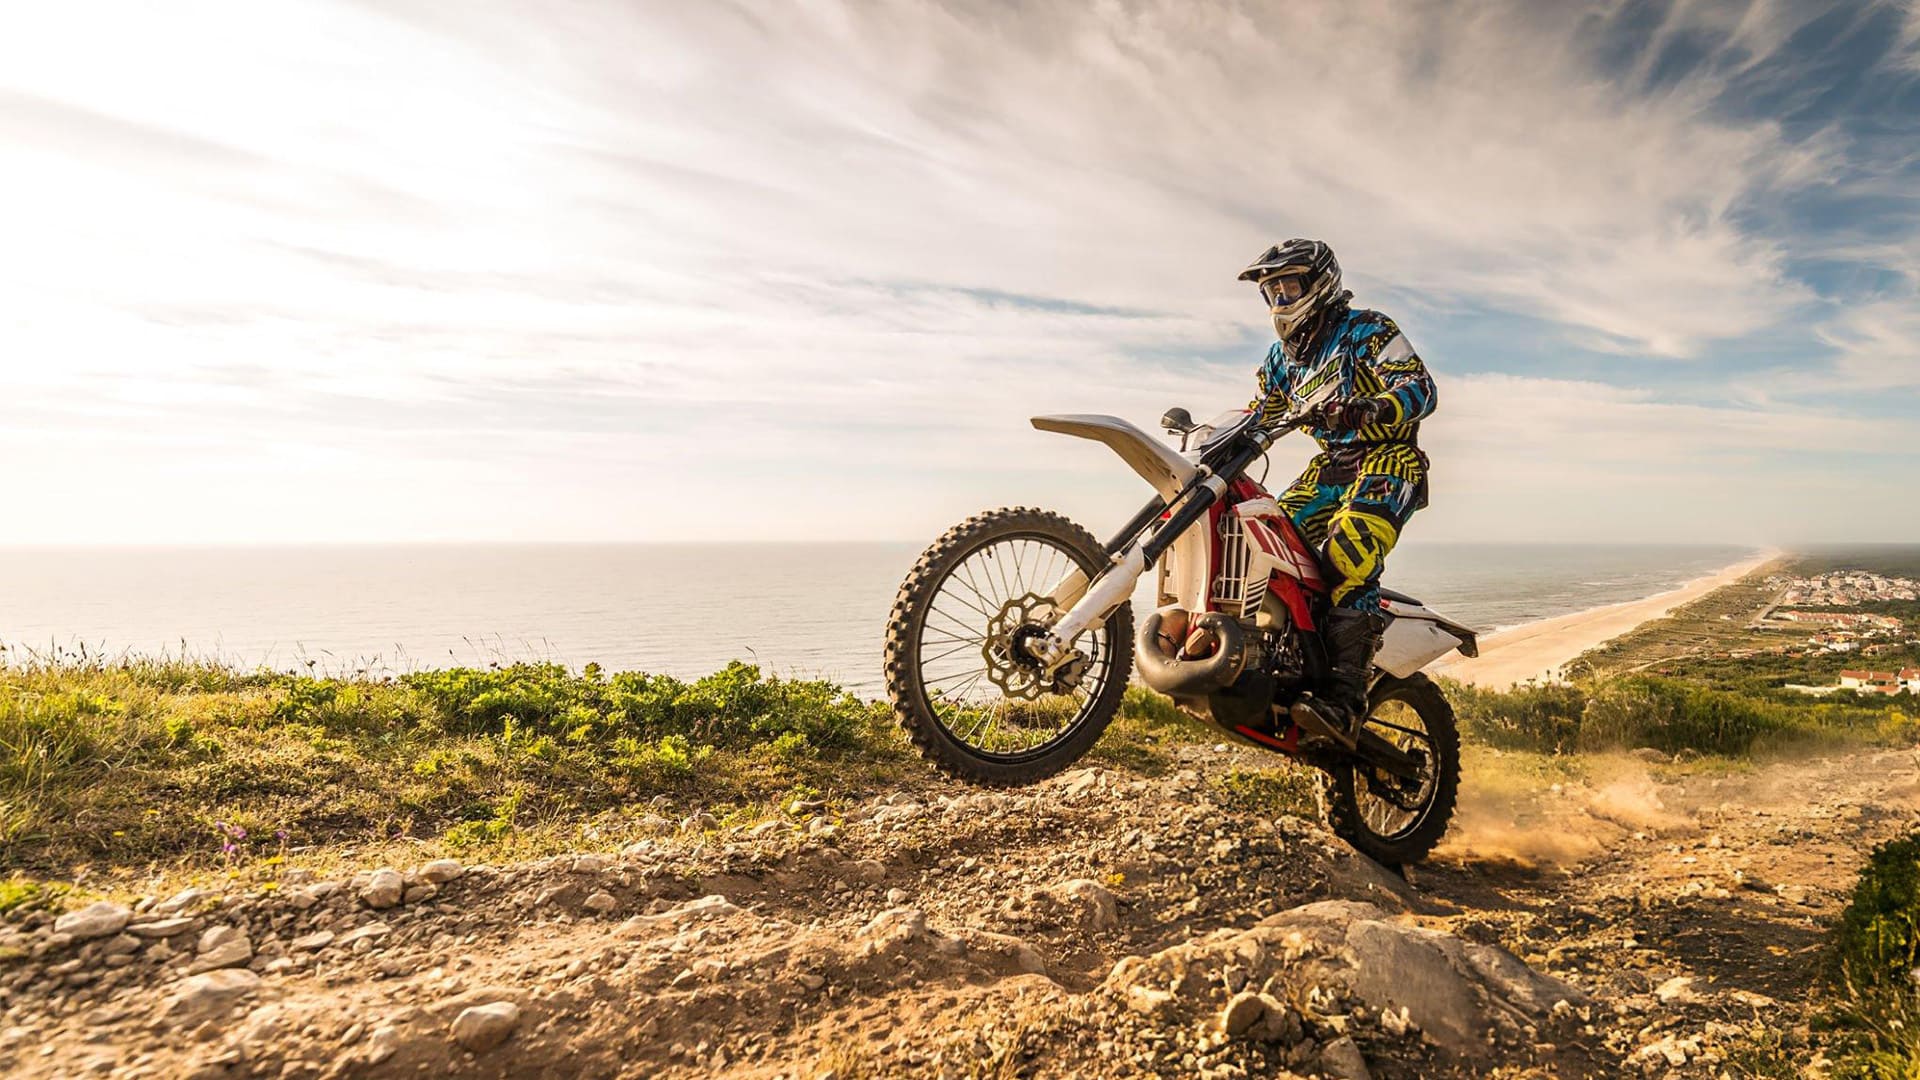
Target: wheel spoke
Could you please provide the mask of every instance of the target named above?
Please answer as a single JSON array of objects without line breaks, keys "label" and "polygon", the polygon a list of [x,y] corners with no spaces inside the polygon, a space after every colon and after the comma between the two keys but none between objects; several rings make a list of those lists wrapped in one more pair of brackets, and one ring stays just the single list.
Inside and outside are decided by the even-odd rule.
[{"label": "wheel spoke", "polygon": [[955,562],[927,596],[914,653],[920,685],[941,724],[956,739],[986,755],[1025,754],[1064,738],[1081,725],[1115,676],[1113,636],[1107,627],[1085,633],[1074,645],[1087,661],[1078,685],[1057,692],[1034,681],[1043,677],[1031,662],[1015,655],[1010,635],[1023,625],[1047,625],[1054,617],[1038,590],[1049,590],[1078,565],[1081,557],[1048,535],[1020,534],[990,539]]}]

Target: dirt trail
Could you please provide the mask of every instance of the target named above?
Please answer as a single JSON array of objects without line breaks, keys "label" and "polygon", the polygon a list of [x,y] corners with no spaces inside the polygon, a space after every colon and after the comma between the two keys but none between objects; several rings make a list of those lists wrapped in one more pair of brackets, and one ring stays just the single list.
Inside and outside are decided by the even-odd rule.
[{"label": "dirt trail", "polygon": [[1486,828],[1484,813],[1411,877],[1437,925],[1469,938],[1498,939],[1537,969],[1562,976],[1593,993],[1617,1015],[1600,1032],[1600,1048],[1643,1073],[1716,1076],[1724,1056],[1755,1036],[1805,1047],[1808,998],[1827,933],[1844,908],[1859,868],[1873,845],[1920,829],[1920,752],[1882,750],[1776,764],[1726,776],[1668,775],[1673,770],[1624,768],[1607,783],[1546,793],[1526,805],[1504,808],[1533,824],[1532,834]]},{"label": "dirt trail", "polygon": [[[10,1076],[835,1076],[1440,1076],[1717,1075],[1747,1025],[1793,1032],[1819,937],[1870,844],[1913,826],[1920,765],[1910,753],[1841,758],[1719,779],[1636,775],[1505,806],[1473,801],[1459,839],[1404,883],[1357,856],[1315,824],[1238,807],[1217,781],[1229,768],[1268,764],[1250,751],[1194,746],[1165,777],[1081,769],[1027,791],[984,792],[933,781],[833,812],[807,802],[750,829],[721,829],[710,819],[639,822],[656,835],[623,849],[500,868],[439,863],[325,882],[294,873],[272,893],[174,897],[0,929],[0,1073]],[[1582,844],[1519,852],[1513,817]]]}]

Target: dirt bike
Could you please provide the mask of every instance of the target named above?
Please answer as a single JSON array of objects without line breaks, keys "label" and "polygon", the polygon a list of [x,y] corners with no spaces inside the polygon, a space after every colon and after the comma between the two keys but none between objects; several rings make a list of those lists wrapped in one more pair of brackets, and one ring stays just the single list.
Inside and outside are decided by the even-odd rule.
[{"label": "dirt bike", "polygon": [[[1185,409],[1174,409],[1161,422],[1181,439],[1179,451],[1116,416],[1058,415],[1032,418],[1034,428],[1105,443],[1158,493],[1105,544],[1064,516],[1031,507],[1002,508],[974,516],[949,530],[924,551],[900,587],[886,631],[885,674],[893,709],[915,745],[945,773],[991,787],[1030,784],[1061,771],[1088,751],[1116,715],[1136,656],[1142,683],[1170,697],[1182,711],[1248,743],[1305,761],[1330,775],[1330,825],[1372,859],[1394,865],[1418,861],[1440,840],[1454,808],[1459,780],[1459,739],[1451,706],[1420,668],[1452,650],[1477,655],[1476,633],[1396,591],[1381,589],[1386,625],[1376,657],[1366,718],[1356,731],[1340,730],[1297,703],[1324,678],[1329,663],[1318,630],[1329,608],[1333,575],[1263,487],[1244,474],[1274,442],[1304,425],[1293,418],[1268,427],[1243,410],[1197,426]],[[1147,569],[1157,566],[1156,607],[1134,633],[1131,597]]]}]

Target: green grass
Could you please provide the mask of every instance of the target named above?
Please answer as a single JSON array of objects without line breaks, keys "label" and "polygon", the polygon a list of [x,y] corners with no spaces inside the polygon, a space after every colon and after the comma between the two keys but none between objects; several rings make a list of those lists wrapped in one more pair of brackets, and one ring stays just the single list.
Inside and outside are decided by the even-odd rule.
[{"label": "green grass", "polygon": [[1445,687],[1467,738],[1496,748],[1551,753],[1565,753],[1650,747],[1670,754],[1685,751],[1733,757],[1759,756],[1783,750],[1875,744],[1911,745],[1920,731],[1911,703],[1867,704],[1811,698],[1783,699],[1769,695],[1723,689],[1688,679],[1635,675],[1562,684],[1529,685],[1499,692],[1448,682]]},{"label": "green grass", "polygon": [[660,809],[763,800],[799,784],[827,791],[877,782],[912,761],[886,710],[822,681],[772,679],[741,663],[691,683],[663,676],[535,664],[429,671],[380,680],[239,673],[210,664],[135,662],[0,667],[0,868],[65,878],[90,865],[129,867],[156,861],[234,862],[306,845],[441,836],[457,842],[496,837],[506,830],[640,806]]},{"label": "green grass", "polygon": [[[23,906],[35,881],[101,880],[158,870],[268,870],[301,853],[425,840],[453,849],[487,847],[491,856],[538,854],[542,844],[573,846],[651,813],[672,817],[698,807],[728,818],[771,815],[796,789],[838,799],[928,774],[883,705],[860,700],[828,681],[777,679],[741,662],[699,680],[537,663],[425,671],[383,678],[246,673],[208,662],[68,660],[0,666],[0,874],[26,874],[0,884],[0,905]],[[1093,760],[1150,774],[1166,768],[1174,744],[1214,738],[1155,694],[1133,687]]]}]

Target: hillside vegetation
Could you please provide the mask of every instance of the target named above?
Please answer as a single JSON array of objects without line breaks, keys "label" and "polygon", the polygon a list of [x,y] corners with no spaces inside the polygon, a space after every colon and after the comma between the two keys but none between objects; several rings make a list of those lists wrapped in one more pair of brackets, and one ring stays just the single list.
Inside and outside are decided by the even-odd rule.
[{"label": "hillside vegetation", "polygon": [[[654,674],[534,664],[424,671],[386,678],[243,673],[216,664],[131,660],[0,667],[0,868],[63,878],[86,868],[167,863],[234,865],[315,845],[430,839],[452,846],[582,841],[640,814],[755,815],[779,801],[872,790],[905,769],[924,770],[882,705],[861,700],[827,681],[772,678],[741,662],[692,682]],[[1154,769],[1162,742],[1200,737],[1166,702],[1136,689],[1099,754],[1139,770]]]}]

